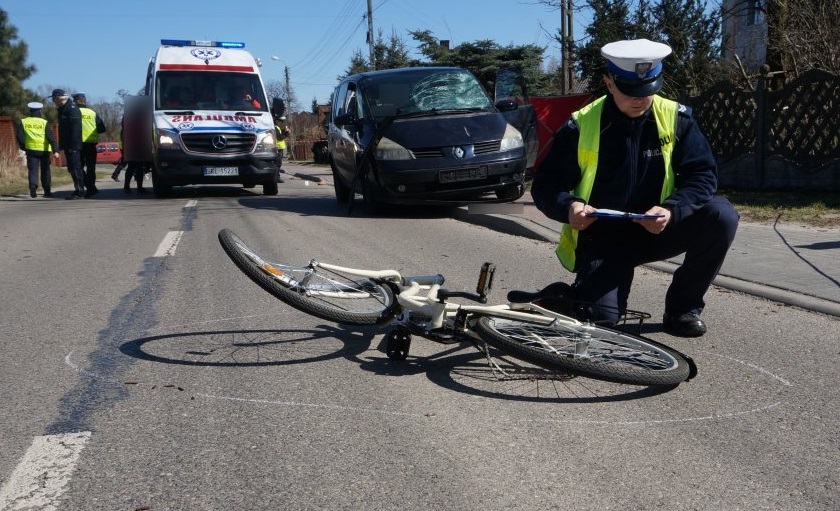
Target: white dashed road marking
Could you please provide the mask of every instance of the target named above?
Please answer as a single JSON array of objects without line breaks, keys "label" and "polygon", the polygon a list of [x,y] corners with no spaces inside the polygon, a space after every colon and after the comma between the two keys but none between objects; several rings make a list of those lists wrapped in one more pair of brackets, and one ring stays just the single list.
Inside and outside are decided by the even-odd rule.
[{"label": "white dashed road marking", "polygon": [[92,433],[87,431],[36,437],[18,465],[0,491],[0,510],[37,509],[41,511],[50,511],[59,509],[58,504],[82,451]]},{"label": "white dashed road marking", "polygon": [[178,243],[183,235],[183,231],[169,231],[166,235],[158,247],[153,257],[164,257],[174,255]]}]

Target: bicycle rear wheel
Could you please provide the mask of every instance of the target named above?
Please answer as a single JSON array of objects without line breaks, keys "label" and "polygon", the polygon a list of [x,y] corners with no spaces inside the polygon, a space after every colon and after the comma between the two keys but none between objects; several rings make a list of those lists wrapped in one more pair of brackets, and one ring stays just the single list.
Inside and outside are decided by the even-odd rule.
[{"label": "bicycle rear wheel", "polygon": [[477,333],[485,342],[513,356],[548,369],[560,370],[605,381],[650,386],[674,386],[688,379],[692,371],[691,365],[681,353],[647,338],[594,325],[582,325],[560,324],[542,325],[525,321],[494,317],[481,317],[475,326]]},{"label": "bicycle rear wheel", "polygon": [[266,291],[291,306],[308,314],[327,320],[345,324],[368,325],[384,323],[392,318],[398,309],[394,294],[388,285],[366,278],[346,275],[314,266],[297,266],[267,260],[246,245],[238,236],[228,229],[222,229],[218,235],[220,243],[227,254],[240,270]]}]

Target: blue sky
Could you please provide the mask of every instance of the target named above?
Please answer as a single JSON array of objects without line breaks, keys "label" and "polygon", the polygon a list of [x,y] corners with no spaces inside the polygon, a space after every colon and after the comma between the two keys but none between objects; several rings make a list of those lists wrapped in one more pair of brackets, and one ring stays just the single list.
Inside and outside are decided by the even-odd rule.
[{"label": "blue sky", "polygon": [[[327,101],[338,76],[345,72],[355,50],[360,49],[367,56],[367,0],[249,1],[141,0],[75,0],[48,7],[43,3],[30,0],[6,0],[2,6],[19,36],[29,47],[29,62],[39,69],[24,85],[38,93],[58,86],[87,94],[90,102],[115,101],[120,88],[135,92],[142,86],[148,61],[163,38],[245,41],[247,50],[263,61],[262,73],[265,80],[282,80],[284,64],[289,67],[291,85],[302,109],[308,109],[314,96],[322,103]],[[560,13],[532,0],[373,0],[374,33],[382,30],[386,39],[394,30],[419,58],[408,30],[429,29],[438,39],[449,39],[452,45],[490,38],[501,45],[536,44],[547,48],[546,57],[559,56],[559,48],[551,36],[559,31]],[[582,21],[576,19],[575,34],[583,33]],[[283,61],[272,60],[271,55],[279,57]]]}]

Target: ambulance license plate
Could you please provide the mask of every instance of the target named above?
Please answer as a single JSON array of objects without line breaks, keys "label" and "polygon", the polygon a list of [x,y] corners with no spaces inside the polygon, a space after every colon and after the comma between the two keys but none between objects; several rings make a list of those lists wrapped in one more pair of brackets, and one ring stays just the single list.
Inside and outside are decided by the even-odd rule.
[{"label": "ambulance license plate", "polygon": [[239,176],[239,167],[203,167],[203,176]]}]

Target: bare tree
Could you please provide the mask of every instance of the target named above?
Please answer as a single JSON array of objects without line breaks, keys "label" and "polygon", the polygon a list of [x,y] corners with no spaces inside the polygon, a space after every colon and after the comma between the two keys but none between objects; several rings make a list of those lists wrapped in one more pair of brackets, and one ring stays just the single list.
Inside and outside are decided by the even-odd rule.
[{"label": "bare tree", "polygon": [[778,52],[781,56],[780,60],[781,68],[789,74],[789,80],[810,69],[818,68],[840,75],[840,47],[837,42],[840,38],[840,26],[836,19],[837,5],[833,2],[826,2],[822,0],[769,0],[767,9],[778,8],[783,14],[776,16],[769,16],[768,21],[778,20],[780,25],[775,32],[778,37],[768,39],[768,49],[772,52]]}]

